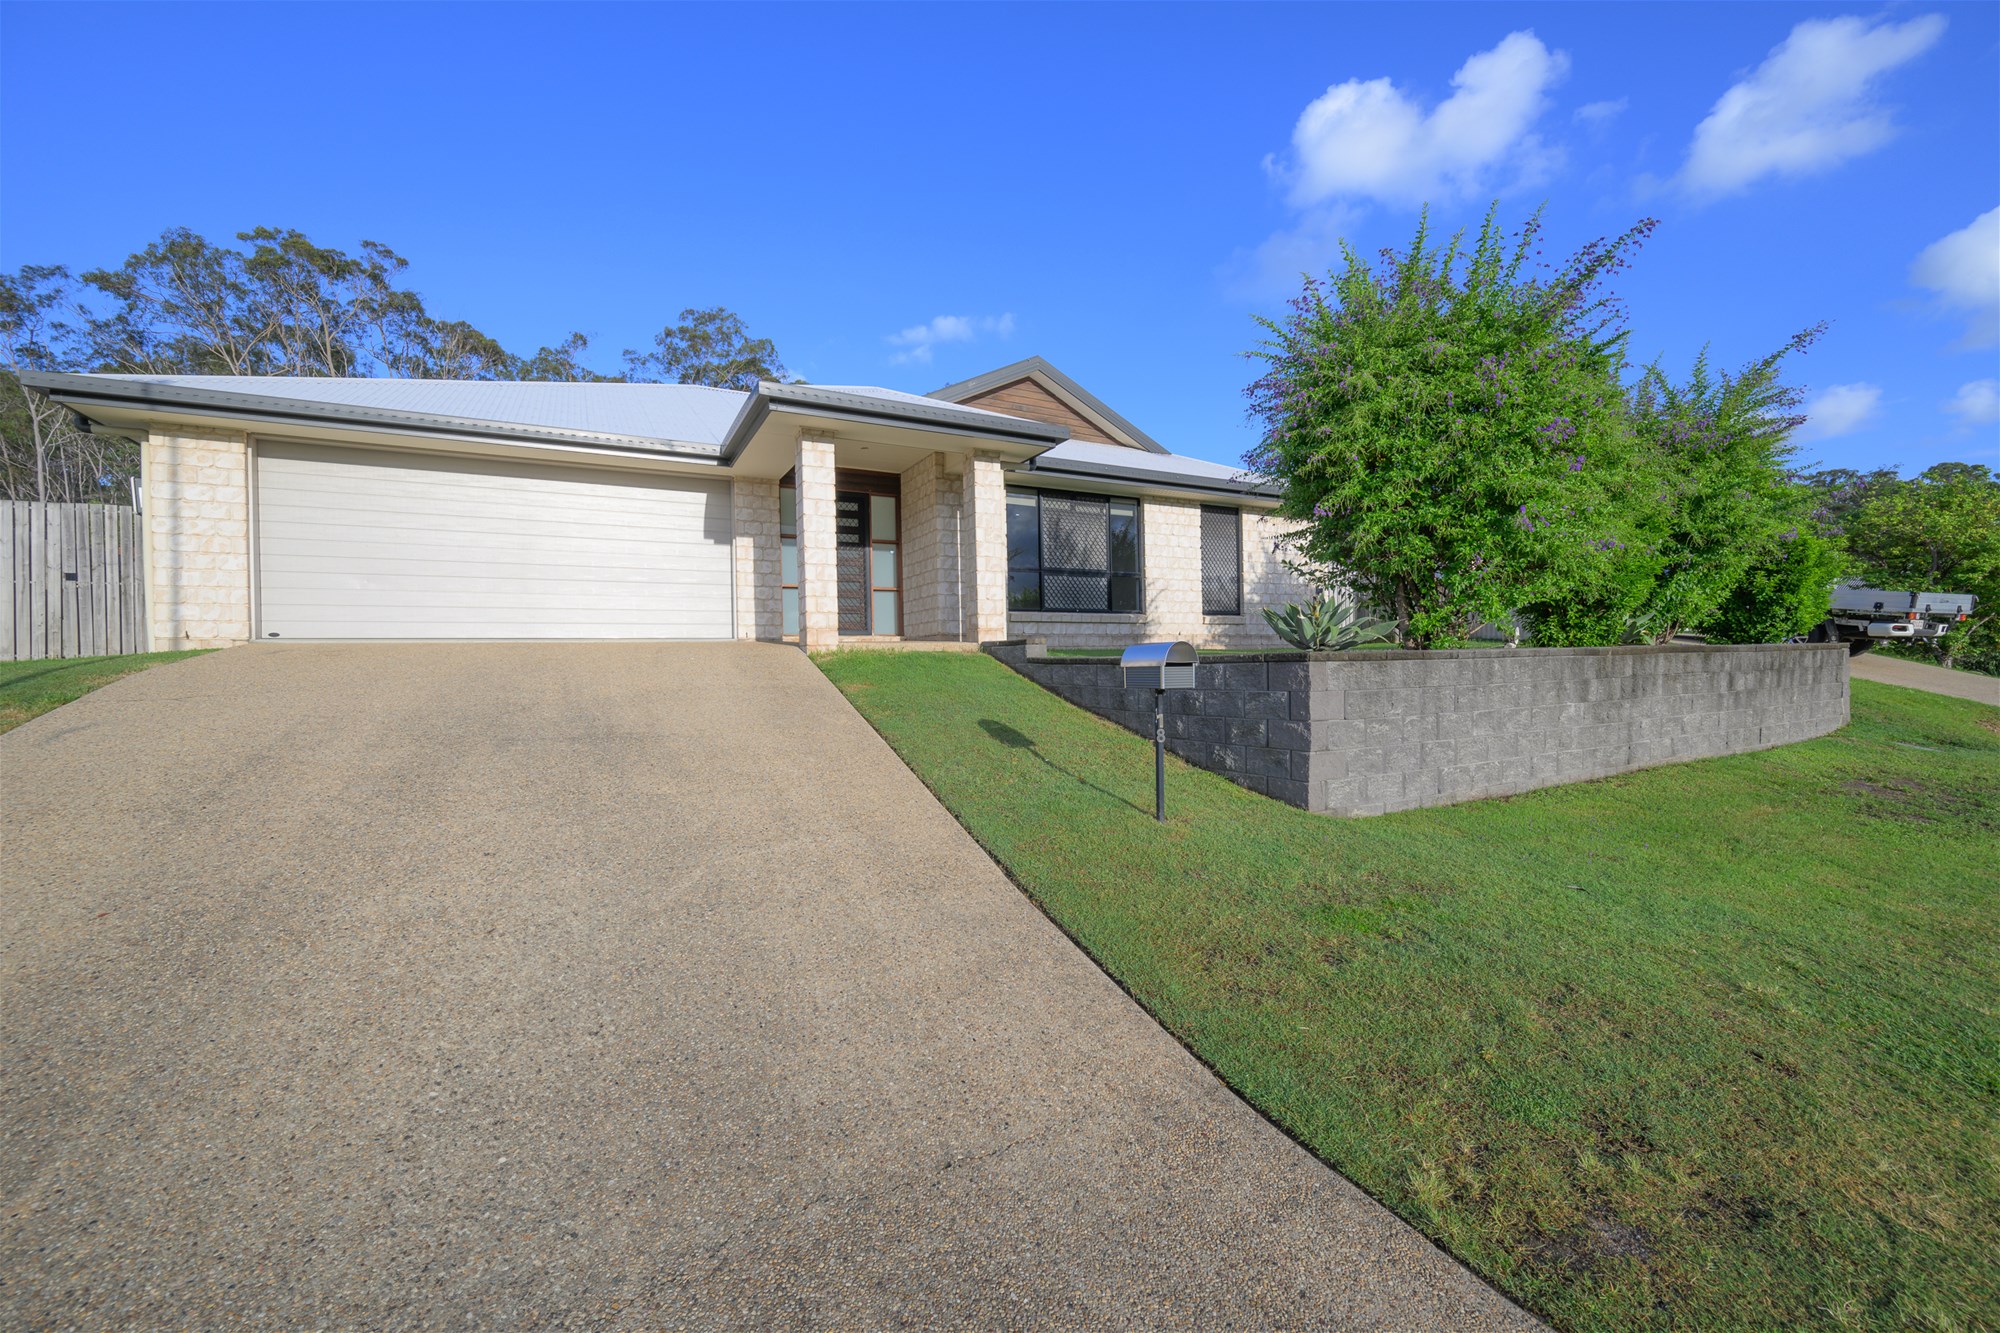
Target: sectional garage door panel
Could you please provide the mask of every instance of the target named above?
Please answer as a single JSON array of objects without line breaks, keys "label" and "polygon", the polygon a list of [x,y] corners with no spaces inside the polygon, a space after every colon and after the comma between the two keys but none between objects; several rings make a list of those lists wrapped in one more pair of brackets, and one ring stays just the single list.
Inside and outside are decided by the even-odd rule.
[{"label": "sectional garage door panel", "polygon": [[729,638],[732,630],[728,483],[694,478],[315,446],[266,444],[259,447],[257,473],[257,553],[261,632],[268,637],[308,639],[462,639]]}]

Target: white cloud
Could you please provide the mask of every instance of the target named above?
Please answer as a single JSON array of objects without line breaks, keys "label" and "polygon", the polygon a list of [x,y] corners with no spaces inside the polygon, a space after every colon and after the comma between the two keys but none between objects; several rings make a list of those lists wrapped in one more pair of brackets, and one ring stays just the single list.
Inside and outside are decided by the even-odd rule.
[{"label": "white cloud", "polygon": [[899,350],[890,357],[892,364],[927,364],[932,361],[935,347],[940,344],[972,341],[987,334],[1003,339],[1010,337],[1014,330],[1014,318],[1010,312],[997,316],[939,315],[926,323],[909,327],[887,337],[886,342]]},{"label": "white cloud", "polygon": [[1294,127],[1289,158],[1266,157],[1265,168],[1288,185],[1291,203],[1303,210],[1335,199],[1372,199],[1405,206],[1486,192],[1495,174],[1510,171],[1517,186],[1545,178],[1560,158],[1530,131],[1548,106],[1548,91],[1568,73],[1568,55],[1551,51],[1530,31],[1519,31],[1466,60],[1452,77],[1453,94],[1427,113],[1417,99],[1385,78],[1337,83],[1305,108]]},{"label": "white cloud", "polygon": [[1940,303],[1951,309],[1970,312],[1971,320],[1963,342],[1969,347],[1985,347],[2000,342],[2000,207],[1994,208],[1967,225],[1926,247],[1911,265],[1911,282],[1937,293]]},{"label": "white cloud", "polygon": [[1717,196],[1745,188],[1766,175],[1801,176],[1827,169],[1884,145],[1895,133],[1893,116],[1870,97],[1880,76],[1918,57],[1938,40],[1946,26],[1943,16],[1929,15],[1896,25],[1846,17],[1801,21],[1756,70],[1727,90],[1696,129],[1679,181],[1697,195]]},{"label": "white cloud", "polygon": [[1945,410],[1959,417],[1968,425],[1984,425],[2000,422],[2000,380],[1989,378],[1969,382],[1961,386],[1954,398],[1944,404]]},{"label": "white cloud", "polygon": [[1628,109],[1630,99],[1618,99],[1594,102],[1578,107],[1572,116],[1575,121],[1588,127],[1597,128],[1604,126]]},{"label": "white cloud", "polygon": [[1803,409],[1807,419],[1794,438],[1799,443],[1833,438],[1853,433],[1871,423],[1879,413],[1882,391],[1879,386],[1863,382],[1831,386],[1810,398]]}]

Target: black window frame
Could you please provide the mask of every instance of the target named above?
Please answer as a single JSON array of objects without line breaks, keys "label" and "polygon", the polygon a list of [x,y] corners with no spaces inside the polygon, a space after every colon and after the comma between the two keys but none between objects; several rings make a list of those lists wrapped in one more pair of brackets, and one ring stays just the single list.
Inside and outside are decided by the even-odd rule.
[{"label": "black window frame", "polygon": [[[1242,511],[1239,507],[1205,504],[1200,506],[1200,579],[1202,598],[1202,616],[1207,617],[1239,616],[1243,614],[1243,560]],[[1232,571],[1233,603],[1226,610],[1210,602],[1210,518],[1224,515],[1233,520]]]},{"label": "black window frame", "polygon": [[[1144,505],[1138,497],[1027,487],[1007,487],[1005,492],[1008,520],[1008,613],[1066,616],[1142,615],[1145,607],[1144,550]],[[1081,607],[1050,609],[1046,607],[1044,538],[1047,530],[1042,517],[1043,497],[1105,504],[1106,520],[1105,606],[1100,609]],[[1035,518],[1034,606],[1017,603],[1019,576],[1027,571],[1017,562],[1015,516],[1015,503],[1024,499],[1032,499]],[[1112,539],[1113,519],[1126,516],[1113,511],[1113,506],[1129,506],[1132,532],[1132,566],[1129,572],[1114,568],[1110,553],[1116,548]],[[1122,585],[1129,585],[1132,606],[1117,606]]]}]

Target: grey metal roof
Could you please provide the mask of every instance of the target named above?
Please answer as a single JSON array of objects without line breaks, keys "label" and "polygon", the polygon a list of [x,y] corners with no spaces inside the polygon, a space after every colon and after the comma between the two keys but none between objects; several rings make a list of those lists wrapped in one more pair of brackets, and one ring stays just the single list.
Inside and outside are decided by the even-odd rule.
[{"label": "grey metal roof", "polygon": [[1154,484],[1159,486],[1245,495],[1275,496],[1275,490],[1241,468],[1176,454],[1142,452],[1123,446],[1071,440],[1041,453],[1026,466],[1031,475],[1047,474],[1051,479],[1067,476]]},{"label": "grey metal roof", "polygon": [[70,405],[175,408],[257,420],[294,420],[556,441],[729,461],[773,407],[867,418],[941,430],[989,435],[1038,446],[1068,438],[1066,428],[880,388],[763,384],[754,393],[692,385],[243,376],[30,374],[22,378]]},{"label": "grey metal roof", "polygon": [[102,378],[202,388],[332,405],[353,406],[436,417],[553,428],[597,435],[622,436],[718,446],[747,395],[741,391],[693,385],[249,376],[119,376]]},{"label": "grey metal roof", "polygon": [[933,391],[930,397],[954,402],[1036,374],[1044,376],[1108,423],[1117,432],[1128,436],[1147,452],[1165,454],[1168,450],[1086,390],[1077,382],[1043,358],[1037,355]]}]

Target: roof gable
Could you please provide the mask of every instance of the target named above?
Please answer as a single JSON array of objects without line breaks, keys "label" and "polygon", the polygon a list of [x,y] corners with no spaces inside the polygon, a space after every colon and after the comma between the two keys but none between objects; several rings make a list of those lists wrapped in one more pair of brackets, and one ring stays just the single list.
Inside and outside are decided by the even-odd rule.
[{"label": "roof gable", "polygon": [[932,392],[929,397],[968,406],[976,405],[987,409],[1067,427],[1075,439],[1142,450],[1149,453],[1166,454],[1166,449],[1041,357],[1035,356]]}]

